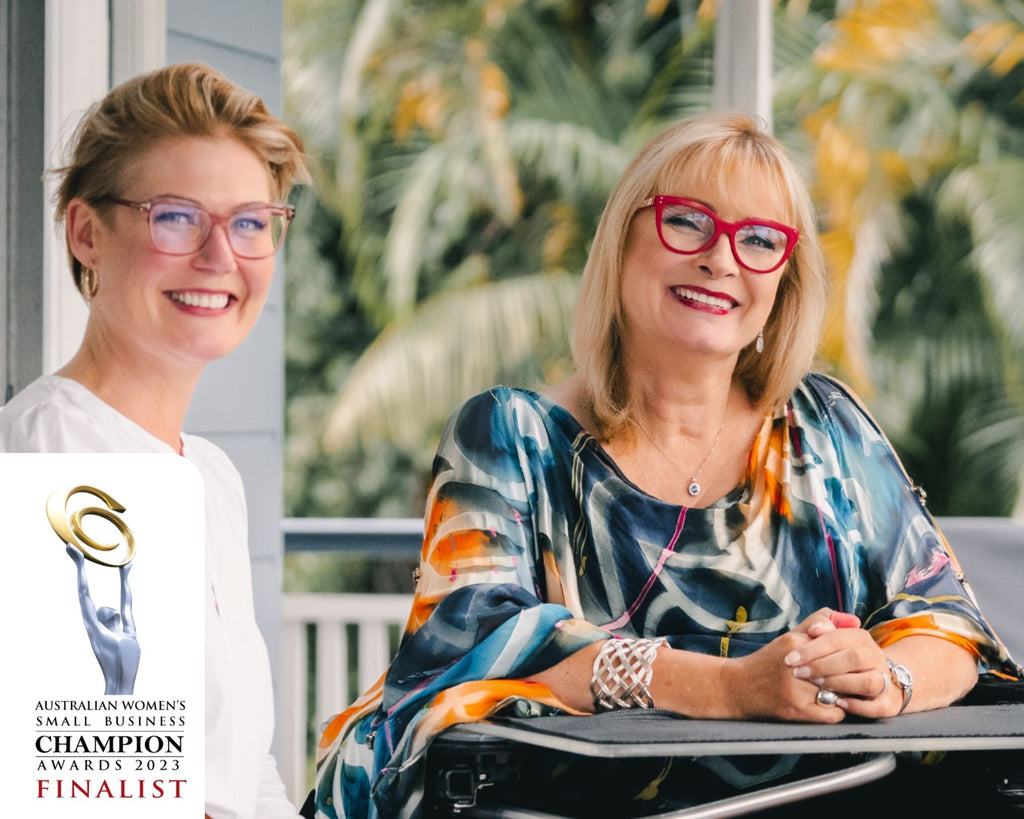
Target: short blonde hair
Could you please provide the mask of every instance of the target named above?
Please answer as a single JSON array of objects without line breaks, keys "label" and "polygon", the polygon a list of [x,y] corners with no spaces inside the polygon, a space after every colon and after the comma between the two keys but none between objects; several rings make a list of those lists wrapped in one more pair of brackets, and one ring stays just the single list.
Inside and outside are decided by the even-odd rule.
[{"label": "short blonde hair", "polygon": [[720,179],[757,179],[778,196],[784,221],[799,230],[800,238],[783,271],[775,304],[764,328],[765,350],[759,355],[752,344],[741,352],[733,375],[756,404],[769,407],[781,406],[813,364],[820,339],[826,300],[826,276],[810,192],[782,144],[745,114],[703,114],[677,123],[653,138],[633,159],[606,203],[587,262],[573,318],[571,350],[598,428],[593,431],[605,440],[632,422],[622,350],[621,279],[630,225],[643,201],[656,194],[685,191],[689,183]]},{"label": "short blonde hair", "polygon": [[[54,172],[60,181],[55,196],[55,217],[58,224],[63,224],[71,199],[80,198],[98,207],[106,197],[119,196],[129,166],[155,143],[166,138],[230,136],[249,148],[267,167],[274,198],[285,199],[294,183],[311,181],[301,137],[269,112],[261,98],[229,81],[223,75],[201,63],[181,63],[132,78],[111,90],[83,116],[70,140],[67,163]],[[81,287],[82,264],[74,257],[68,244],[69,261],[76,287]]]}]

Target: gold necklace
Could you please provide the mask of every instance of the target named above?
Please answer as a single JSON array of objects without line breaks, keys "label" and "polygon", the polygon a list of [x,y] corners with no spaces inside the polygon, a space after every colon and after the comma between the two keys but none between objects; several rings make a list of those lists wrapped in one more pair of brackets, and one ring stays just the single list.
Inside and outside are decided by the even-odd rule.
[{"label": "gold necklace", "polygon": [[[713,440],[711,445],[697,469],[690,478],[687,491],[690,496],[695,498],[700,495],[702,488],[697,479],[715,449],[721,433],[728,417],[728,405],[725,414]],[[645,436],[660,454],[676,469],[686,478],[686,474],[676,461],[667,454],[648,432],[641,422],[637,420],[637,425]]]}]

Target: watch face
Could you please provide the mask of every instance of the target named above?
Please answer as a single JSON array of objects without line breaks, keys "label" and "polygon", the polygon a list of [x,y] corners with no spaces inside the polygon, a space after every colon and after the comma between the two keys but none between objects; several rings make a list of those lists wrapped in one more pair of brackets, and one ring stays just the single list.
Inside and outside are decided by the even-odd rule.
[{"label": "watch face", "polygon": [[913,680],[911,675],[907,668],[898,664],[892,664],[891,669],[895,677],[897,682],[901,687],[906,688],[913,684]]}]

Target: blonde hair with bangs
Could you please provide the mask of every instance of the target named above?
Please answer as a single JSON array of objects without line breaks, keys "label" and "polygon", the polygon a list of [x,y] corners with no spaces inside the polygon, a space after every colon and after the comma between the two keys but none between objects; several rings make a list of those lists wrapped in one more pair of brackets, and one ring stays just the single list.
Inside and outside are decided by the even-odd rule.
[{"label": "blonde hair with bangs", "polygon": [[775,303],[764,329],[765,349],[759,355],[752,344],[741,351],[733,374],[755,404],[772,409],[783,404],[814,363],[825,313],[826,277],[812,202],[807,187],[781,143],[746,114],[702,114],[675,124],[652,139],[632,160],[609,198],[596,231],[573,316],[571,351],[586,392],[598,437],[606,440],[633,423],[622,348],[621,279],[630,225],[643,201],[658,193],[686,194],[680,185],[735,177],[741,181],[756,178],[758,184],[774,192],[782,207],[783,221],[799,230],[800,240],[783,270]]}]

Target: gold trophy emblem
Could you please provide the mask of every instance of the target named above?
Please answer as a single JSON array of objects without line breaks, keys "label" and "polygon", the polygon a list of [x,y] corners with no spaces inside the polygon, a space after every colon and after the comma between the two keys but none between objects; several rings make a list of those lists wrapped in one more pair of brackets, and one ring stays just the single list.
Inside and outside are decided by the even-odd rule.
[{"label": "gold trophy emblem", "polygon": [[[117,513],[125,512],[125,507],[104,491],[90,486],[81,485],[68,490],[60,490],[51,494],[46,503],[46,513],[51,526],[64,543],[73,545],[89,560],[100,565],[112,567],[120,567],[129,564],[134,557],[135,549],[134,535]],[[101,544],[84,532],[83,519],[92,516],[104,519],[118,530],[124,539],[124,543]],[[72,497],[80,493],[89,494],[103,501],[106,507],[89,506],[78,509],[68,514],[68,504]],[[115,551],[121,545],[125,546],[123,558],[119,561],[112,559],[104,559],[105,555]]]},{"label": "gold trophy emblem", "polygon": [[[106,694],[132,694],[141,653],[136,634],[128,576],[135,553],[135,537],[119,515],[126,508],[104,491],[90,486],[80,485],[52,493],[46,503],[47,518],[77,567],[79,604],[91,646],[103,673]],[[120,575],[120,610],[105,606],[97,609],[92,600],[85,570],[85,560],[107,567],[118,568]],[[90,517],[102,519],[115,528],[121,537],[113,543],[102,543],[85,532],[84,521]],[[104,506],[84,506],[69,513],[70,501],[77,494],[88,494],[104,502]]]}]

